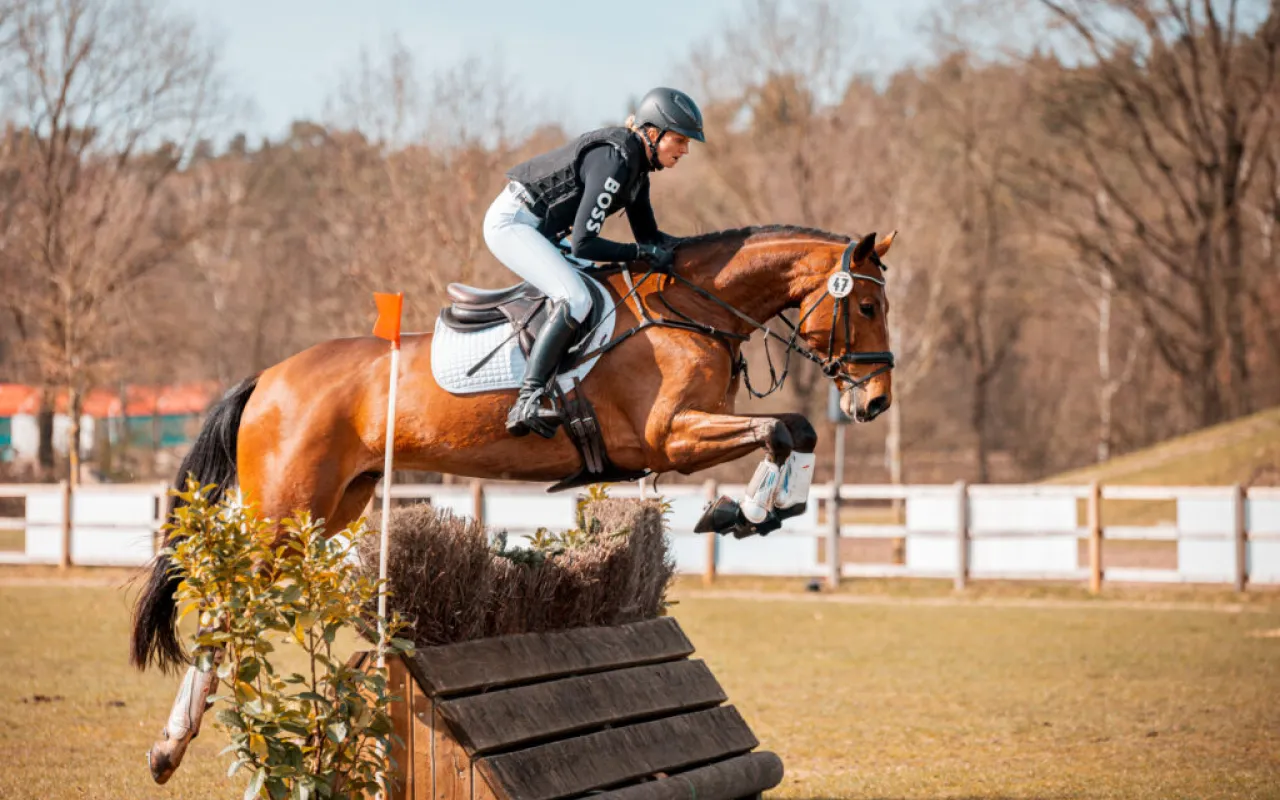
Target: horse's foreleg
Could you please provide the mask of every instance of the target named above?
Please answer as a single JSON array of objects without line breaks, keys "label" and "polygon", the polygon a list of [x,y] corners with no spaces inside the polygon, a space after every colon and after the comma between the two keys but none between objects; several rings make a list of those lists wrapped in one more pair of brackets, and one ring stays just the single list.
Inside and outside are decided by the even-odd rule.
[{"label": "horse's foreleg", "polygon": [[817,433],[805,417],[799,414],[780,414],[775,419],[786,427],[790,435],[793,448],[787,459],[780,466],[776,492],[773,496],[769,511],[776,512],[779,520],[802,514],[806,508],[816,463],[815,449],[817,442]]},{"label": "horse's foreleg", "polygon": [[665,452],[675,468],[683,472],[692,472],[732,460],[760,448],[766,449],[767,458],[759,465],[740,503],[723,496],[709,506],[694,530],[700,532],[732,533],[740,537],[754,533],[765,534],[780,527],[783,519],[803,512],[813,469],[813,451],[817,438],[811,425],[801,415],[759,416],[734,416],[685,411],[674,417]]},{"label": "horse's foreleg", "polygon": [[198,734],[209,696],[217,689],[217,670],[223,651],[219,647],[214,653],[213,664],[208,672],[200,671],[195,665],[191,665],[185,675],[165,726],[160,736],[147,753],[148,764],[153,778],[157,784],[164,784],[179,767],[191,740]]}]

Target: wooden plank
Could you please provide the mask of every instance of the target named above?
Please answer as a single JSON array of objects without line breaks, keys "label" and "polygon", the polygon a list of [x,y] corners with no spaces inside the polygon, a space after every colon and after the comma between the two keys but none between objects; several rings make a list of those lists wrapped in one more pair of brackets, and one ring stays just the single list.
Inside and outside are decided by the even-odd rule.
[{"label": "wooden plank", "polygon": [[709,668],[702,661],[682,660],[552,681],[442,701],[439,707],[462,743],[473,756],[624,723],[719,705],[728,699]]},{"label": "wooden plank", "polygon": [[1104,528],[1102,522],[1102,492],[1100,482],[1094,481],[1090,487],[1088,503],[1088,517],[1090,533],[1089,544],[1090,578],[1090,592],[1095,595],[1100,593],[1104,574],[1102,566],[1103,558],[1103,538]]},{"label": "wooden plank", "polygon": [[479,770],[497,793],[511,800],[553,800],[617,785],[659,772],[669,772],[748,752],[759,744],[733,706],[722,707],[603,731],[508,753],[483,757],[475,762]]},{"label": "wooden plank", "polygon": [[432,751],[433,773],[431,796],[437,800],[471,800],[473,788],[473,772],[471,760],[463,748],[457,741],[437,707],[433,714],[433,740]]},{"label": "wooden plank", "polygon": [[476,768],[473,761],[470,771],[471,777],[472,794],[470,800],[506,800],[506,798],[496,792],[479,772]]},{"label": "wooden plank", "polygon": [[1247,534],[1246,525],[1245,492],[1241,484],[1234,484],[1232,488],[1233,526],[1233,538],[1235,555],[1234,574],[1234,584],[1236,592],[1243,592],[1246,588],[1248,577]]},{"label": "wooden plank", "polygon": [[394,732],[403,741],[392,744],[391,755],[395,764],[395,773],[398,779],[389,793],[390,800],[408,800],[413,797],[412,767],[411,762],[414,749],[413,737],[411,680],[404,661],[401,657],[395,657],[387,660],[388,676],[388,689],[391,694],[403,699],[392,702],[389,709]]},{"label": "wooden plank", "polygon": [[433,703],[417,685],[416,681],[411,681],[411,698],[413,747],[406,768],[410,773],[413,787],[411,797],[415,800],[433,800],[433,773],[432,752],[434,732],[433,719]]},{"label": "wooden plank", "polygon": [[593,796],[593,800],[729,800],[754,796],[777,786],[782,780],[784,771],[781,759],[772,752],[753,752],[703,767]]},{"label": "wooden plank", "polygon": [[666,617],[622,626],[583,628],[551,633],[510,635],[417,650],[409,669],[430,697],[457,694],[630,666],[675,660],[689,656],[695,650],[673,617]]},{"label": "wooden plank", "polygon": [[957,495],[956,543],[957,547],[957,565],[953,585],[955,590],[961,590],[965,589],[969,574],[969,507],[968,484],[964,481],[959,481],[955,484]]},{"label": "wooden plank", "polygon": [[[706,540],[706,561],[704,569],[703,582],[706,586],[715,583],[717,569],[718,545],[719,535],[707,535]],[[716,480],[707,480],[703,486],[706,499],[708,503],[714,503],[718,498],[718,486]]]}]

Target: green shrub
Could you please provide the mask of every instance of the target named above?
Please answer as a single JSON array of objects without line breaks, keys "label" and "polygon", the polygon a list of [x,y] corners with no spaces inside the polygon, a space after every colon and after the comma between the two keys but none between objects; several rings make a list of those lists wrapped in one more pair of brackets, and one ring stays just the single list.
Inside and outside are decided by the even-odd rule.
[{"label": "green shrub", "polygon": [[[216,504],[208,502],[209,489],[190,482],[167,530],[168,553],[182,579],[177,595],[182,616],[198,614],[199,626],[191,640],[200,670],[216,669],[222,688],[209,702],[218,707],[216,721],[229,735],[232,743],[222,752],[233,755],[229,776],[243,769],[250,775],[245,798],[352,798],[390,786],[392,731],[388,705],[399,698],[388,694],[386,669],[353,669],[334,656],[334,641],[345,627],[376,644],[379,620],[375,611],[380,584],[353,560],[356,545],[373,533],[360,521],[331,537],[306,514],[275,524],[262,520],[234,494]],[[394,613],[385,622],[388,657],[412,651],[412,642],[396,637],[405,623]],[[305,671],[285,674],[278,669],[277,646],[301,651]]]}]

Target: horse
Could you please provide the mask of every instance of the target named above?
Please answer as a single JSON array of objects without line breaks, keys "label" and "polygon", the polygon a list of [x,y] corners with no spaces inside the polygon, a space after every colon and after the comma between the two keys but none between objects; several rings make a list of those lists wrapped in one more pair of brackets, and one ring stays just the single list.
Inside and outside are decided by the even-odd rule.
[{"label": "horse", "polygon": [[[875,232],[856,238],[797,226],[755,226],[679,239],[671,274],[654,274],[640,262],[599,273],[616,311],[611,342],[577,388],[592,406],[610,466],[604,479],[670,472],[691,474],[763,449],[766,454],[741,501],[722,496],[708,506],[697,530],[715,534],[766,534],[805,509],[818,437],[813,426],[801,413],[735,415],[735,398],[747,375],[741,345],[759,331],[784,343],[787,355],[815,360],[840,389],[842,410],[857,421],[870,421],[890,407],[893,357],[889,349],[884,261],[896,232],[877,242]],[[320,342],[239,383],[212,407],[178,474],[215,487],[213,501],[237,484],[244,501],[273,521],[306,510],[334,534],[359,518],[374,494],[385,458],[390,349],[382,338],[363,336]],[[511,436],[503,425],[515,390],[463,395],[446,392],[433,377],[431,332],[403,336],[393,458],[398,467],[481,478],[572,484],[584,461],[564,425],[552,438]],[[178,668],[189,660],[176,636],[174,594],[179,581],[164,555],[157,557],[135,607],[130,659],[136,667]],[[148,757],[155,780],[162,783],[173,773],[197,728],[214,676],[189,668],[168,725]],[[779,317],[792,327],[787,337],[764,324]],[[796,323],[783,314],[795,310]]]}]

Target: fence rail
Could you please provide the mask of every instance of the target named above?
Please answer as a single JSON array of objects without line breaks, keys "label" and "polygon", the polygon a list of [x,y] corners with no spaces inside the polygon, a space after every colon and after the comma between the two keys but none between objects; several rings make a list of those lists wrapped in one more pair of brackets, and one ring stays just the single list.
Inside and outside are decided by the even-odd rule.
[{"label": "fence rail", "polygon": [[[671,550],[679,572],[701,574],[710,582],[720,575],[812,577],[838,583],[843,578],[907,577],[951,579],[959,589],[974,579],[1086,581],[1097,592],[1105,581],[1231,584],[1241,591],[1251,584],[1280,584],[1280,488],[1077,485],[840,485],[833,511],[833,484],[815,485],[807,509],[770,536],[739,539],[692,534],[692,529],[707,502],[718,495],[742,496],[743,485],[706,483],[661,486],[658,492],[668,504]],[[28,563],[142,565],[154,555],[166,489],[163,484],[93,485],[70,491],[65,484],[0,485],[0,491],[0,542],[0,563]],[[514,544],[541,528],[562,529],[575,525],[576,493],[547,494],[542,486],[475,482],[468,484],[401,484],[390,487],[393,503],[428,502],[466,516],[477,516],[494,530],[505,530]],[[655,496],[652,488],[619,483],[608,490],[615,497]]]}]

